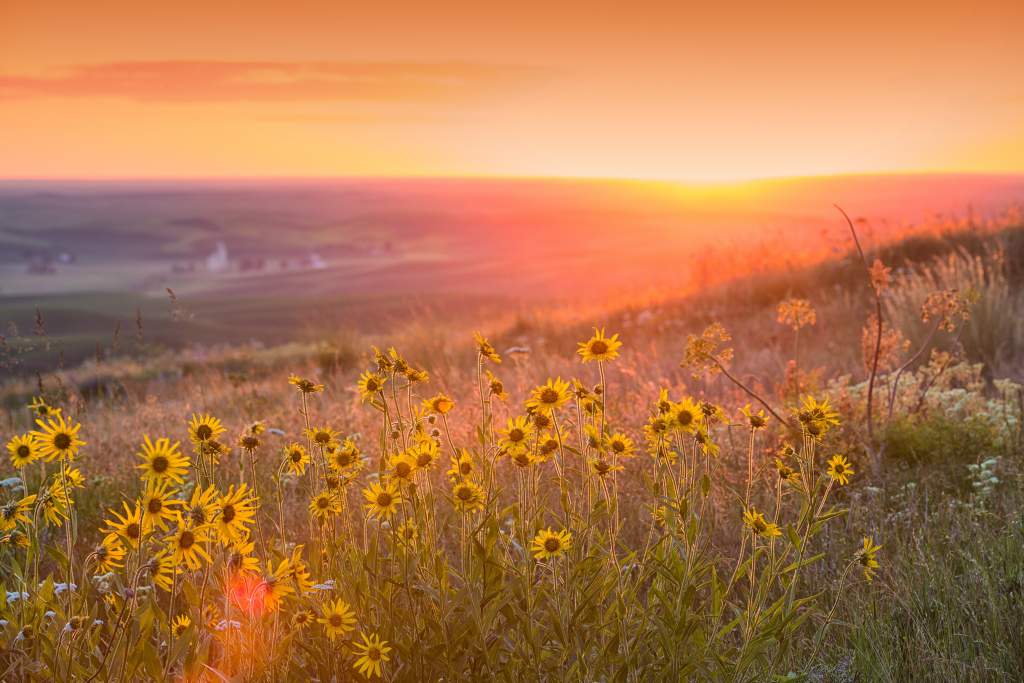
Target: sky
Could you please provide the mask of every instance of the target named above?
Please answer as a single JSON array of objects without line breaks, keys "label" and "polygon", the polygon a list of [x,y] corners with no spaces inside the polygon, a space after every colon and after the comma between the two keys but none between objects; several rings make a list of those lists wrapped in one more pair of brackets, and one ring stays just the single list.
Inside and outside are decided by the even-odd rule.
[{"label": "sky", "polygon": [[46,1],[0,3],[0,178],[116,178],[266,176],[558,176],[710,181],[846,173],[953,172],[1024,173],[1024,50],[1019,46],[1024,7],[1022,2],[692,3],[561,2],[475,3],[224,2],[181,0],[171,3]]}]

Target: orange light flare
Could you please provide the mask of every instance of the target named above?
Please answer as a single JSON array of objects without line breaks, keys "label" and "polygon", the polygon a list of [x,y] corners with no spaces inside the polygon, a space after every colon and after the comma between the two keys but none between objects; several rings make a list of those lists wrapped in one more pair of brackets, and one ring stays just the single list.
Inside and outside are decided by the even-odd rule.
[{"label": "orange light flare", "polygon": [[228,595],[230,603],[243,614],[250,619],[260,619],[269,611],[273,611],[276,607],[272,600],[268,599],[269,586],[262,576],[257,576],[245,573],[236,573],[228,579],[225,593]]}]

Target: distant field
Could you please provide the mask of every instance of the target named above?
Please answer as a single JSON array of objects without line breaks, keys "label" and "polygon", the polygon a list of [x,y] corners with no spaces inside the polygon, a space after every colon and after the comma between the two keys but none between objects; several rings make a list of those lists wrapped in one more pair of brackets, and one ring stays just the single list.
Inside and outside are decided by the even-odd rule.
[{"label": "distant field", "polygon": [[[258,340],[272,342],[320,334],[326,328],[382,329],[408,310],[429,309],[454,320],[514,313],[522,306],[591,306],[690,291],[778,264],[777,254],[785,251],[792,266],[846,251],[848,237],[830,204],[841,201],[854,216],[864,216],[863,237],[873,243],[904,234],[912,223],[984,222],[1024,199],[1022,177],[938,177],[865,177],[761,182],[728,188],[695,188],[656,183],[541,181],[333,181],[168,183],[0,183],[0,317],[9,344],[31,343],[38,308],[51,346],[26,355],[28,369],[37,355],[61,348],[70,362],[109,345],[119,324],[124,338],[133,335],[137,310],[150,340],[171,344]],[[228,253],[220,269],[211,269],[208,260],[221,242]],[[167,287],[174,290],[178,303],[172,306]]]}]

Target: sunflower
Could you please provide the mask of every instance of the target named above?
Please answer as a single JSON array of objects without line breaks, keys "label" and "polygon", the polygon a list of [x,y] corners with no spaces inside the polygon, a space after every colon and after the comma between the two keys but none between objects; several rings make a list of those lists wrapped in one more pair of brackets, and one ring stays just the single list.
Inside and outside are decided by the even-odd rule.
[{"label": "sunflower", "polygon": [[411,481],[417,469],[417,462],[415,458],[407,452],[399,455],[392,456],[389,463],[390,476],[396,480],[404,482]]},{"label": "sunflower", "polygon": [[252,431],[247,430],[238,437],[237,445],[251,456],[262,446],[262,441],[258,434],[252,432]]},{"label": "sunflower", "polygon": [[496,397],[503,402],[507,400],[508,396],[503,381],[492,373],[490,370],[486,370],[486,379],[487,379],[489,395]]},{"label": "sunflower", "polygon": [[533,434],[535,428],[525,415],[508,419],[506,430],[500,430],[501,438],[498,445],[503,449],[510,450],[519,447],[526,447],[529,439]]},{"label": "sunflower", "polygon": [[875,574],[880,566],[876,556],[882,546],[874,544],[873,539],[869,537],[864,537],[862,541],[862,547],[855,554],[855,560],[862,568],[866,580],[872,581]]},{"label": "sunflower", "polygon": [[195,449],[198,455],[209,457],[213,464],[219,464],[222,458],[231,454],[231,448],[217,439],[210,439],[210,440],[196,444]]},{"label": "sunflower", "polygon": [[415,368],[410,366],[405,372],[405,377],[409,380],[410,384],[429,382],[429,374],[426,370]]},{"label": "sunflower", "polygon": [[374,356],[374,361],[380,373],[388,373],[393,367],[392,362],[388,354],[384,354],[377,346],[371,346]]},{"label": "sunflower", "polygon": [[26,434],[13,437],[7,444],[7,449],[10,455],[12,466],[16,469],[20,469],[30,464],[40,457],[39,449],[36,441],[32,434]]},{"label": "sunflower", "polygon": [[360,377],[357,385],[359,393],[364,402],[372,399],[378,395],[383,389],[387,380],[385,377],[377,373],[366,371]]},{"label": "sunflower", "polygon": [[635,456],[635,446],[633,441],[627,436],[620,432],[616,432],[608,437],[607,442],[609,451],[621,458],[629,458]]},{"label": "sunflower", "polygon": [[679,402],[673,404],[669,414],[672,420],[672,426],[687,432],[695,432],[699,424],[701,413],[698,406],[691,399],[687,398]]},{"label": "sunflower", "polygon": [[486,359],[491,361],[497,364],[501,364],[501,358],[492,344],[479,332],[474,332],[474,339],[477,345],[478,354],[481,360]]},{"label": "sunflower", "polygon": [[69,468],[63,474],[63,481],[65,481],[69,489],[75,489],[84,488],[86,484],[84,476],[78,468]]},{"label": "sunflower", "polygon": [[799,481],[800,476],[797,471],[780,458],[775,458],[775,467],[780,480],[784,481],[793,482]]},{"label": "sunflower", "polygon": [[21,548],[27,548],[31,546],[32,542],[25,533],[19,530],[15,529],[1,534],[0,535],[0,546],[5,545],[9,545]]},{"label": "sunflower", "polygon": [[383,485],[378,482],[373,482],[362,491],[367,502],[365,506],[368,512],[369,516],[380,519],[388,519],[397,511],[401,500],[401,493],[394,482],[387,482]]},{"label": "sunflower", "polygon": [[95,558],[96,562],[95,570],[97,574],[103,574],[116,571],[123,567],[126,553],[126,549],[123,543],[119,537],[115,535],[111,535],[104,538],[101,542],[94,550],[93,554]]},{"label": "sunflower", "polygon": [[534,464],[539,461],[531,450],[524,446],[520,446],[507,451],[506,453],[513,464],[521,468],[525,468]]},{"label": "sunflower", "polygon": [[598,457],[590,460],[589,464],[594,474],[603,479],[613,473],[624,470],[623,466],[614,464],[603,457]]},{"label": "sunflower", "polygon": [[749,403],[740,409],[740,411],[746,418],[751,429],[756,430],[761,429],[767,426],[767,418],[763,408],[755,412]]},{"label": "sunflower", "polygon": [[329,464],[332,469],[340,474],[343,474],[352,469],[357,469],[362,466],[361,454],[359,449],[355,442],[350,439],[346,439],[342,444],[333,444],[328,446],[326,450]]},{"label": "sunflower", "polygon": [[182,571],[176,567],[171,554],[166,548],[158,552],[149,562],[151,577],[155,586],[167,592],[172,592],[174,585],[174,577]]},{"label": "sunflower", "polygon": [[192,625],[191,619],[186,615],[179,615],[172,621],[171,628],[172,632],[175,637],[181,637]]},{"label": "sunflower", "polygon": [[81,424],[75,424],[71,421],[67,421],[60,415],[55,415],[45,420],[39,418],[36,422],[40,429],[30,433],[36,439],[40,454],[48,463],[55,459],[66,460],[72,459],[77,455],[79,448],[87,443],[78,439],[78,433],[81,428]]},{"label": "sunflower", "polygon": [[694,439],[697,444],[705,456],[718,457],[721,448],[713,441],[708,430],[701,425],[694,433]]},{"label": "sunflower", "polygon": [[417,525],[414,521],[407,519],[400,524],[397,529],[397,536],[399,541],[403,546],[414,547],[419,537],[419,530]]},{"label": "sunflower", "polygon": [[226,431],[219,419],[208,414],[193,414],[188,425],[188,431],[190,440],[196,445],[205,444],[216,439]]},{"label": "sunflower", "polygon": [[300,476],[304,475],[306,467],[310,459],[305,449],[301,444],[293,442],[284,449],[284,461],[290,472]]},{"label": "sunflower", "polygon": [[409,364],[399,353],[395,347],[389,347],[388,352],[388,356],[391,362],[391,367],[394,372],[399,375],[403,375],[409,370]]},{"label": "sunflower", "polygon": [[142,520],[142,509],[140,504],[137,500],[133,507],[129,506],[127,502],[122,502],[124,510],[124,515],[111,508],[109,512],[113,519],[106,520],[106,526],[103,531],[107,534],[105,540],[116,538],[126,542],[132,549],[137,549],[143,536],[146,532],[143,527]]},{"label": "sunflower", "polygon": [[322,491],[312,498],[308,507],[311,515],[318,520],[323,520],[332,515],[341,513],[342,509],[340,501],[329,491]]},{"label": "sunflower", "polygon": [[37,494],[31,494],[19,500],[9,502],[0,507],[0,531],[6,532],[14,529],[19,521],[30,526],[32,520],[29,514],[37,498]]},{"label": "sunflower", "polygon": [[850,463],[843,455],[837,454],[828,461],[827,473],[831,479],[841,485],[846,485],[855,472]]},{"label": "sunflower", "polygon": [[167,522],[176,519],[176,509],[182,501],[171,498],[170,482],[164,478],[163,480],[149,480],[142,501],[142,520],[143,528],[147,532],[157,528],[167,531]]},{"label": "sunflower", "polygon": [[743,522],[755,535],[759,536],[774,537],[781,536],[782,532],[778,525],[774,523],[767,522],[763,514],[751,508],[744,511],[743,516]]},{"label": "sunflower", "polygon": [[361,632],[362,642],[354,642],[353,647],[358,657],[353,665],[357,672],[369,678],[382,677],[382,664],[388,662],[390,659],[387,653],[391,651],[391,647],[375,633],[368,636]]},{"label": "sunflower", "polygon": [[598,362],[615,360],[618,356],[618,349],[622,346],[622,342],[618,340],[618,333],[609,338],[604,336],[604,330],[595,328],[595,333],[588,341],[578,343],[579,348],[577,352],[582,358],[582,362],[597,361]]},{"label": "sunflower", "polygon": [[190,463],[189,458],[180,452],[178,442],[172,443],[169,438],[159,438],[154,442],[145,434],[141,450],[137,455],[144,461],[136,468],[143,471],[141,477],[144,481],[163,480],[169,480],[180,485],[184,483],[184,476],[188,471]]},{"label": "sunflower", "polygon": [[323,607],[322,615],[317,621],[324,625],[325,634],[332,640],[353,630],[356,622],[355,614],[348,603],[341,599],[339,599],[332,603],[326,603]]},{"label": "sunflower", "polygon": [[69,519],[69,508],[74,503],[60,481],[56,481],[39,494],[38,502],[44,518],[47,525],[59,527],[63,525],[64,520]]},{"label": "sunflower", "polygon": [[559,440],[554,434],[548,432],[543,434],[538,438],[536,446],[537,453],[536,456],[538,461],[544,461],[558,450],[560,445]]},{"label": "sunflower", "polygon": [[416,465],[419,470],[430,470],[436,461],[440,456],[440,449],[437,443],[431,439],[422,441],[412,450],[416,461]]},{"label": "sunflower", "polygon": [[602,435],[597,426],[589,424],[584,428],[586,446],[597,451],[602,452],[606,451],[608,446],[606,437]]},{"label": "sunflower", "polygon": [[315,426],[304,431],[304,435],[318,445],[325,448],[337,440],[340,433],[327,426]]},{"label": "sunflower", "polygon": [[538,560],[544,560],[561,556],[571,547],[572,533],[566,530],[556,532],[549,528],[540,530],[533,540],[530,549],[534,557]]},{"label": "sunflower", "polygon": [[288,383],[296,387],[301,393],[306,394],[318,393],[324,391],[324,385],[316,383],[314,381],[300,377],[291,373],[288,379]]},{"label": "sunflower", "polygon": [[216,513],[216,500],[218,493],[215,487],[211,484],[205,488],[197,485],[194,489],[191,498],[186,506],[185,514],[191,522],[198,526],[201,526],[212,522]]},{"label": "sunflower", "polygon": [[290,560],[285,557],[274,570],[268,561],[268,573],[263,578],[263,604],[270,611],[276,611],[279,607],[281,600],[293,594],[294,590],[289,581],[292,569]]},{"label": "sunflower", "polygon": [[303,630],[318,619],[313,611],[306,609],[296,611],[289,620],[289,623],[293,629]]},{"label": "sunflower", "polygon": [[57,417],[61,415],[61,409],[58,407],[51,406],[40,396],[38,397],[33,397],[28,407],[39,417]]},{"label": "sunflower", "polygon": [[422,406],[425,411],[429,411],[439,415],[445,415],[455,407],[455,402],[449,397],[443,393],[439,393],[434,396],[423,401]]},{"label": "sunflower", "polygon": [[819,404],[813,396],[808,395],[803,398],[801,407],[797,412],[798,420],[809,435],[816,437],[824,435],[831,427],[839,425],[839,414],[830,406],[828,398],[823,399]]},{"label": "sunflower", "polygon": [[549,378],[546,383],[535,388],[531,393],[530,398],[526,401],[525,405],[528,412],[549,415],[567,403],[572,397],[568,383],[560,378],[554,379]]},{"label": "sunflower", "polygon": [[472,481],[464,480],[454,485],[452,492],[452,501],[455,508],[461,512],[468,514],[483,508],[485,501],[485,495],[482,489]]},{"label": "sunflower", "polygon": [[453,482],[470,477],[474,472],[475,468],[473,458],[467,449],[461,449],[457,458],[453,455],[450,459],[450,468],[446,474],[451,482]]},{"label": "sunflower", "polygon": [[254,575],[259,573],[259,559],[254,555],[255,547],[255,542],[249,538],[244,539],[231,544],[227,564],[233,574],[245,574]]},{"label": "sunflower", "polygon": [[297,591],[300,595],[308,593],[313,590],[315,583],[302,556],[304,545],[298,543],[293,550],[290,560],[290,567],[289,576],[293,583]]},{"label": "sunflower", "polygon": [[202,565],[203,561],[211,562],[211,558],[203,546],[211,540],[209,526],[197,526],[186,518],[179,515],[177,531],[167,540],[167,546],[172,558],[173,563],[177,567],[183,564],[191,571],[197,571]]},{"label": "sunflower", "polygon": [[219,497],[216,504],[216,515],[215,522],[219,540],[225,547],[248,537],[247,525],[252,523],[255,519],[258,501],[244,482],[236,489],[233,484],[227,492]]}]

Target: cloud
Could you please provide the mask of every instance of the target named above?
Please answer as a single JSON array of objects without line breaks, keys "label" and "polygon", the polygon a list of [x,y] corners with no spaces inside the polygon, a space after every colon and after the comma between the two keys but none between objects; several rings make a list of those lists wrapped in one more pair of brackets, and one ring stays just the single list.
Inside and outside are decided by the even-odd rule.
[{"label": "cloud", "polygon": [[143,62],[121,62],[74,66],[60,73],[43,75],[22,75],[0,74],[0,99],[52,97],[106,97],[146,101],[175,102],[199,102],[380,101],[445,101],[481,97],[523,87],[544,77],[543,70],[529,66],[452,62],[437,63],[338,61],[316,62],[238,61],[147,61]]}]

